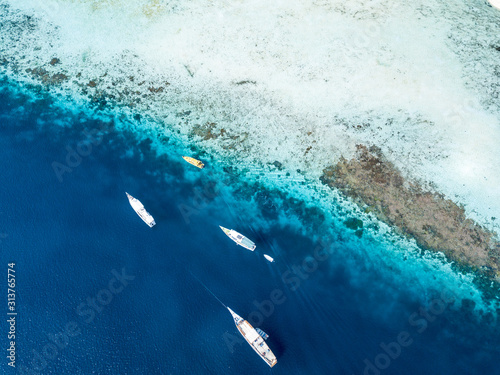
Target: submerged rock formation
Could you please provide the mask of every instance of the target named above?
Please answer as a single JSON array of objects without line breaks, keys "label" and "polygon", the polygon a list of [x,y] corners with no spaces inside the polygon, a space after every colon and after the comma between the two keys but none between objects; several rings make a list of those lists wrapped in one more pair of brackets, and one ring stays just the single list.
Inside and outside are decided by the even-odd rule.
[{"label": "submerged rock formation", "polygon": [[415,239],[422,248],[442,252],[451,260],[464,267],[471,268],[500,282],[500,244],[493,233],[466,217],[464,208],[440,194],[426,191],[417,183],[406,181],[398,170],[384,157],[379,148],[357,145],[357,156],[351,160],[342,159],[335,165],[327,167],[320,178],[323,183],[342,192],[384,222],[398,229],[402,234]]}]

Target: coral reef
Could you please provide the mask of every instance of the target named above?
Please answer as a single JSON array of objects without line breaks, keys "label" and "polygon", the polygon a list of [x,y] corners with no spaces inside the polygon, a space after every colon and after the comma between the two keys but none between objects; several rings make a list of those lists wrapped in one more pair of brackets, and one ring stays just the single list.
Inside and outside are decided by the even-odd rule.
[{"label": "coral reef", "polygon": [[337,164],[327,167],[320,178],[323,183],[342,192],[384,222],[396,228],[403,234],[416,240],[421,248],[442,252],[451,260],[466,268],[471,268],[500,282],[500,244],[494,233],[482,227],[466,216],[464,208],[438,193],[426,191],[416,182],[406,181],[394,165],[385,158],[380,149],[374,146],[369,148],[363,145],[357,145],[357,156],[351,160],[341,159]]}]

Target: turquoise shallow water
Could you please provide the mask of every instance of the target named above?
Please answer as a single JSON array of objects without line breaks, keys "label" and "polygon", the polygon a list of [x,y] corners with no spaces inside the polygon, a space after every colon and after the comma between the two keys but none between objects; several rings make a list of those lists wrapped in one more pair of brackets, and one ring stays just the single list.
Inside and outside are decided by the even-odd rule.
[{"label": "turquoise shallow water", "polygon": [[[496,362],[500,351],[494,315],[481,316],[471,300],[439,286],[432,274],[414,284],[406,283],[413,268],[371,262],[370,254],[383,254],[385,244],[376,242],[366,231],[360,238],[342,223],[328,221],[319,207],[293,199],[278,191],[266,190],[236,174],[212,155],[204,171],[194,170],[173,151],[159,157],[147,141],[138,142],[135,136],[116,130],[114,125],[83,113],[76,114],[47,96],[44,100],[16,93],[19,83],[3,81],[0,101],[1,185],[1,264],[16,262],[18,305],[17,374],[250,374],[267,372],[293,374],[500,374]],[[239,337],[228,312],[201,286],[202,282],[224,303],[270,335],[268,342],[279,362],[271,371]],[[257,242],[255,253],[237,247],[219,230],[218,225],[235,228]],[[150,230],[129,207],[125,190],[140,199],[156,220],[157,226]],[[70,167],[71,171],[55,174],[54,161]],[[1,365],[5,373],[15,373],[4,360]],[[266,252],[277,260],[271,265],[263,257]],[[81,157],[69,156],[72,150],[79,150]],[[95,134],[93,145],[86,134]]]}]

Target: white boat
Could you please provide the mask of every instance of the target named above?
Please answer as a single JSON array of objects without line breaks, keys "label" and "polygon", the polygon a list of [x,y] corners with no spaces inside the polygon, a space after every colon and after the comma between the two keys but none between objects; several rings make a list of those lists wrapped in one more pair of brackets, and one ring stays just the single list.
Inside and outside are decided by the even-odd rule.
[{"label": "white boat", "polygon": [[274,259],[270,256],[266,254],[264,254],[264,256],[268,261],[272,263],[273,261],[274,263]]},{"label": "white boat", "polygon": [[156,224],[154,219],[145,209],[142,203],[137,199],[133,197],[129,194],[126,191],[126,194],[128,198],[130,204],[134,210],[139,216],[148,226],[152,227]]},{"label": "white boat", "polygon": [[255,243],[250,240],[246,237],[239,233],[234,230],[225,228],[221,226],[220,227],[229,238],[230,238],[239,245],[251,251],[254,251],[256,247]]},{"label": "white boat", "polygon": [[233,318],[237,328],[241,334],[249,344],[270,367],[272,367],[277,363],[277,359],[264,340],[269,337],[266,333],[258,328],[256,329],[249,323],[233,311],[228,307],[227,307]]},{"label": "white boat", "polygon": [[500,0],[489,0],[490,4],[495,8],[500,10]]}]

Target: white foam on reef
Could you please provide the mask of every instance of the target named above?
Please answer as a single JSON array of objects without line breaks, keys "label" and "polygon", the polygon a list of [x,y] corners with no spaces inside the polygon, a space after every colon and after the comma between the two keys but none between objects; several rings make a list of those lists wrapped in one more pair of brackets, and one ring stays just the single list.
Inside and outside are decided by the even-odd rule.
[{"label": "white foam on reef", "polygon": [[[27,70],[42,66],[51,74],[63,71],[69,78],[52,89],[60,95],[68,95],[79,105],[91,105],[91,96],[105,91],[109,102],[117,101],[112,111],[132,117],[140,113],[142,120],[130,124],[130,130],[155,139],[160,150],[158,135],[166,134],[180,142],[193,143],[251,174],[260,169],[274,183],[268,164],[278,160],[292,179],[307,178],[308,185],[289,183],[303,197],[321,187],[315,185],[323,169],[339,160],[340,156],[352,158],[357,143],[379,146],[387,157],[409,178],[417,179],[464,206],[470,216],[492,229],[498,229],[491,217],[500,217],[500,105],[498,101],[500,82],[495,69],[499,56],[500,14],[482,1],[466,2],[362,0],[356,2],[299,0],[267,2],[260,0],[209,1],[69,0],[0,0],[0,4],[9,4],[1,16],[0,57],[7,59],[7,73],[18,80],[28,82],[34,80]],[[205,140],[189,134],[194,125],[215,123],[214,133],[226,132],[216,140]],[[60,64],[49,65],[53,57],[60,59]],[[151,92],[161,86],[162,92]]]}]

